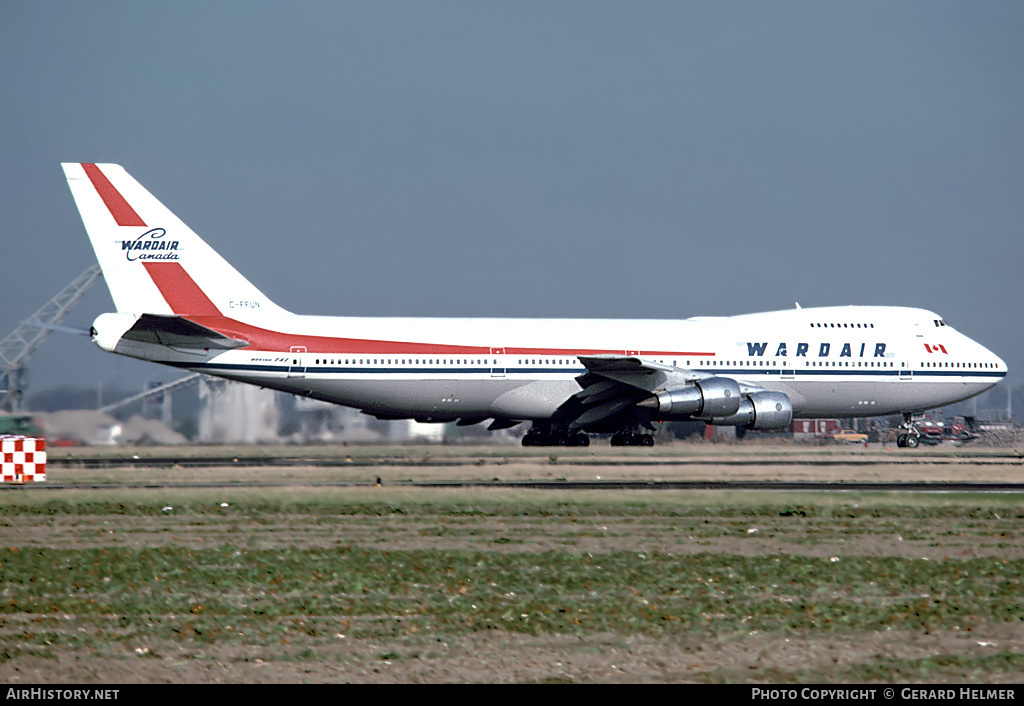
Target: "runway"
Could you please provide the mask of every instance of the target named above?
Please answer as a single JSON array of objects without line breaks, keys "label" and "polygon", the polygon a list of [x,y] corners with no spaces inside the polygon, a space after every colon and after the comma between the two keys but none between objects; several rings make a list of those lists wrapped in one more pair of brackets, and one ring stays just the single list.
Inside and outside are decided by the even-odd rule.
[{"label": "runway", "polygon": [[462,488],[543,490],[808,491],[821,492],[1024,493],[1024,454],[1012,449],[941,447],[911,451],[875,445],[871,447],[677,443],[646,450],[622,450],[599,446],[586,449],[529,449],[488,446],[445,446],[167,447],[54,449],[49,456],[46,482],[21,485],[3,484],[0,488],[11,492],[76,490],[202,488],[362,488],[455,489]]},{"label": "runway", "polygon": [[373,481],[314,482],[261,481],[187,482],[55,483],[11,484],[0,485],[1,491],[111,490],[134,489],[201,489],[252,488],[342,488],[371,487],[452,489],[469,488],[555,490],[676,490],[703,491],[708,490],[727,491],[731,490],[845,492],[913,492],[938,493],[1024,493],[1024,483],[932,482],[807,482],[785,481],[496,481],[397,481],[381,482]]},{"label": "runway", "polygon": [[418,448],[402,456],[389,453],[336,453],[330,456],[316,455],[237,454],[201,455],[81,455],[50,459],[50,467],[74,469],[206,467],[294,467],[313,466],[322,468],[339,467],[407,467],[414,468],[479,466],[550,460],[553,454],[560,465],[598,467],[644,466],[648,467],[707,466],[759,467],[801,465],[821,467],[890,465],[911,466],[934,465],[1024,465],[1024,453],[1011,449],[996,449],[978,453],[944,451],[856,452],[844,450],[832,453],[782,452],[759,453],[755,450],[745,449],[734,453],[634,456],[615,454],[602,455],[571,453],[578,450],[550,449],[550,455],[517,453],[497,454],[492,450],[488,454],[476,453],[470,448],[463,448],[464,455],[449,453],[431,455],[432,449]]}]

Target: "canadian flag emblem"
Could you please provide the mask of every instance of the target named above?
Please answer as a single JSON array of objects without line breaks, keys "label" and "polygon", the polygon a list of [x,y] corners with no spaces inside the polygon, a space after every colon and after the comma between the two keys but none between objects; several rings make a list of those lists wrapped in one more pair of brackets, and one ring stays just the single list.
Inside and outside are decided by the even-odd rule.
[{"label": "canadian flag emblem", "polygon": [[948,352],[943,345],[939,344],[937,345],[924,343],[927,352],[931,353],[935,353],[940,352],[944,354],[948,354]]}]

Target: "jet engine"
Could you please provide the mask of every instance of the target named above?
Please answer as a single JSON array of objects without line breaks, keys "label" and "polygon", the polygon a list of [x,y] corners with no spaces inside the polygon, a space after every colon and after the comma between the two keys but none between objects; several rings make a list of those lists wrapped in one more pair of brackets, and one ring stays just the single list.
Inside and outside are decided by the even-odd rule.
[{"label": "jet engine", "polygon": [[726,416],[716,417],[708,421],[714,425],[722,425],[741,426],[751,430],[780,429],[786,428],[791,424],[793,415],[793,408],[789,399],[785,394],[777,392],[762,391],[750,393],[747,397],[743,398],[736,413]]},{"label": "jet engine", "polygon": [[655,410],[657,417],[666,420],[675,418],[679,419],[729,417],[739,412],[742,399],[738,383],[731,378],[711,377],[697,381],[693,385],[659,392],[653,397],[641,401],[638,406]]}]

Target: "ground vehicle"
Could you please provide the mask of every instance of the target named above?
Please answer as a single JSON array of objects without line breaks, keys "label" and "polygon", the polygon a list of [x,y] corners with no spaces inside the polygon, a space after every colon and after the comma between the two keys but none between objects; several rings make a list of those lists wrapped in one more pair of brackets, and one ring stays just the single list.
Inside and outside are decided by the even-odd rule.
[{"label": "ground vehicle", "polygon": [[976,428],[976,421],[974,417],[956,416],[958,417],[948,417],[943,420],[934,419],[926,417],[917,421],[915,426],[918,432],[917,443],[912,445],[937,445],[945,441],[955,441],[966,443],[979,437]]},{"label": "ground vehicle", "polygon": [[919,433],[918,440],[918,444],[933,445],[939,445],[946,437],[945,428],[941,422],[929,419],[919,421],[916,427]]},{"label": "ground vehicle", "polygon": [[947,418],[944,430],[947,438],[950,438],[965,442],[978,438],[976,419],[972,416],[963,417],[960,416],[956,417]]},{"label": "ground vehicle", "polygon": [[867,434],[857,432],[845,429],[838,429],[830,432],[829,436],[836,444],[855,443],[865,443],[868,439]]},{"label": "ground vehicle", "polygon": [[32,416],[23,414],[7,415],[0,415],[0,436],[5,434],[38,437],[42,436],[41,430]]}]

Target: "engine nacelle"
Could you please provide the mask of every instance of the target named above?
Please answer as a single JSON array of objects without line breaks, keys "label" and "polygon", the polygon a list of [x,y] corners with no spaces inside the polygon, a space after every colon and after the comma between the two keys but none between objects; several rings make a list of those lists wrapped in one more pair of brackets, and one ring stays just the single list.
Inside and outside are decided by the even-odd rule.
[{"label": "engine nacelle", "polygon": [[678,418],[694,418],[709,419],[714,417],[734,415],[738,412],[742,399],[738,383],[730,378],[712,377],[697,381],[694,385],[669,390],[658,393],[652,398],[640,402],[638,406],[656,410],[658,416],[663,419]]},{"label": "engine nacelle", "polygon": [[752,393],[743,399],[736,413],[731,415],[713,418],[710,422],[715,425],[722,425],[741,426],[751,430],[784,429],[792,423],[793,410],[792,405],[788,397],[783,393],[763,391]]},{"label": "engine nacelle", "polygon": [[736,414],[743,399],[738,384],[734,379],[722,377],[712,377],[694,383],[701,389],[704,401],[703,407],[696,416],[705,419]]}]

